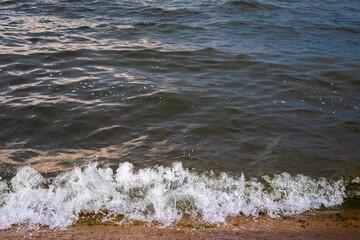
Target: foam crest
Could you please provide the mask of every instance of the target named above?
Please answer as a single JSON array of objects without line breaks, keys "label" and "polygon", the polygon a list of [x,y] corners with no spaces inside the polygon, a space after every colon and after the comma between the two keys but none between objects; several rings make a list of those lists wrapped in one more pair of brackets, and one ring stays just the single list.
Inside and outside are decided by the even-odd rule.
[{"label": "foam crest", "polygon": [[184,213],[202,217],[203,221],[214,223],[225,222],[226,216],[235,216],[242,214],[256,216],[260,213],[265,213],[272,217],[297,213],[312,209],[317,209],[323,206],[328,207],[341,204],[346,196],[344,180],[333,181],[323,178],[315,179],[302,175],[292,176],[286,173],[278,175],[246,179],[244,174],[238,177],[230,176],[226,173],[216,174],[209,172],[201,174],[183,168],[182,163],[175,163],[170,167],[163,167],[147,168],[134,171],[132,163],[125,162],[120,164],[115,174],[110,168],[98,168],[96,163],[90,164],[83,169],[76,167],[72,170],[60,174],[50,182],[45,179],[35,170],[29,167],[22,168],[10,182],[0,181],[0,229],[8,228],[13,224],[27,223],[31,227],[35,227],[39,224],[48,226],[52,228],[65,228],[76,221],[80,213],[96,213],[104,212],[117,215],[121,214],[125,216],[125,220],[157,221],[166,226],[180,219]]}]

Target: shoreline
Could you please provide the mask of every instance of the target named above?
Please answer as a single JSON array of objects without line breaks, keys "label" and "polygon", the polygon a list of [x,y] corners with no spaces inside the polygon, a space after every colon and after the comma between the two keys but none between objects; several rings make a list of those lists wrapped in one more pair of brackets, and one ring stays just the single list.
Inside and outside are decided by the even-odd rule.
[{"label": "shoreline", "polygon": [[226,224],[210,224],[195,220],[188,216],[166,228],[158,228],[155,223],[151,224],[137,221],[129,222],[122,225],[109,222],[89,221],[89,216],[83,216],[84,221],[79,221],[65,230],[53,229],[46,227],[41,227],[31,230],[24,225],[18,226],[12,226],[10,229],[0,230],[0,239],[111,239],[215,239],[360,239],[360,210],[351,210],[340,211],[329,210],[325,211],[308,211],[300,214],[275,218],[271,218],[265,215],[262,215],[256,218],[241,215],[236,217],[229,217]]}]

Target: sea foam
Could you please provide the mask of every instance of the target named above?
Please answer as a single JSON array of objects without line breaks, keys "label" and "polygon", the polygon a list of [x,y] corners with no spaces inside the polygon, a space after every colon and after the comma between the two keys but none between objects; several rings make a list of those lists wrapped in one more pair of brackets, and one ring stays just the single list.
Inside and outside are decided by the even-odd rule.
[{"label": "sea foam", "polygon": [[200,218],[204,221],[211,223],[224,223],[227,216],[236,216],[240,214],[257,217],[259,213],[265,213],[272,217],[297,213],[312,209],[317,209],[323,206],[327,207],[342,204],[346,196],[344,180],[330,180],[323,178],[315,179],[302,175],[292,176],[287,173],[271,176],[266,175],[258,178],[245,178],[244,174],[237,177],[231,176],[225,173],[217,174],[210,172],[200,174],[186,169],[178,162],[169,167],[162,167],[146,168],[135,171],[131,163],[125,162],[120,164],[115,174],[111,168],[99,168],[96,163],[91,163],[83,169],[76,167],[71,171],[61,173],[51,181],[47,181],[42,175],[32,168],[28,167],[21,168],[11,182],[0,181],[0,228],[4,229],[8,228],[13,224],[21,224],[26,223],[30,227],[35,227],[40,224],[55,228],[63,229],[77,221],[80,213],[99,213],[104,212],[117,215],[121,214],[125,216],[125,220],[139,220],[149,222],[158,221],[162,226],[166,226],[181,219],[184,213]]}]

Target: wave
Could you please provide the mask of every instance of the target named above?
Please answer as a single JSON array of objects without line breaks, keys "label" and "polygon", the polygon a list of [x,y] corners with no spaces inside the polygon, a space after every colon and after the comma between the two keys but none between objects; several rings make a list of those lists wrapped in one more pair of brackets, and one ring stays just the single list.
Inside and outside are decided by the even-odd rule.
[{"label": "wave", "polygon": [[172,7],[168,9],[166,7],[152,6],[148,6],[140,9],[132,9],[134,10],[130,12],[133,14],[140,14],[149,17],[157,17],[155,18],[162,17],[177,17],[182,18],[194,16],[201,14],[201,12],[194,10],[186,8],[172,8]]},{"label": "wave", "polygon": [[255,9],[268,10],[274,10],[281,9],[281,7],[279,6],[270,4],[262,3],[255,1],[248,1],[238,0],[236,1],[230,1],[229,4],[239,10],[251,10]]},{"label": "wave", "polygon": [[10,182],[0,181],[0,228],[5,229],[14,224],[28,223],[29,227],[34,227],[38,224],[46,225],[52,228],[65,228],[78,220],[79,214],[97,213],[106,213],[110,215],[124,215],[127,221],[137,220],[149,222],[157,221],[165,227],[181,219],[184,214],[189,214],[195,217],[200,216],[203,221],[211,223],[218,223],[225,222],[226,217],[240,215],[257,216],[261,213],[265,213],[271,217],[299,213],[307,210],[340,205],[351,194],[359,196],[360,191],[346,191],[346,185],[351,184],[353,189],[359,189],[353,186],[360,184],[360,178],[349,180],[342,179],[336,180],[322,178],[316,179],[302,175],[292,176],[287,173],[271,176],[265,175],[258,178],[247,178],[242,174],[236,177],[225,173],[201,172],[185,169],[180,162],[176,162],[170,167],[143,168],[136,171],[131,163],[126,162],[120,163],[115,175],[111,168],[99,168],[97,163],[91,163],[83,169],[76,167],[71,171],[61,173],[51,181],[46,179],[33,168],[27,167],[20,169]]},{"label": "wave", "polygon": [[177,33],[180,31],[186,31],[184,32],[191,31],[197,31],[206,30],[202,27],[185,25],[183,24],[179,24],[163,23],[161,24],[153,22],[138,22],[134,25],[137,27],[143,29],[149,29],[165,33]]}]

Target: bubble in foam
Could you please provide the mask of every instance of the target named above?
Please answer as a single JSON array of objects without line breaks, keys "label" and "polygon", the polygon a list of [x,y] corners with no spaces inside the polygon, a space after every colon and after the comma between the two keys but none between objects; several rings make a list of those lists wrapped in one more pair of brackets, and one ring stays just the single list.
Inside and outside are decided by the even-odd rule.
[{"label": "bubble in foam", "polygon": [[131,163],[125,162],[120,164],[115,174],[110,168],[103,169],[98,167],[96,163],[90,164],[83,169],[76,167],[70,171],[59,174],[52,182],[48,182],[35,170],[29,167],[22,168],[12,180],[9,186],[5,181],[0,181],[0,228],[7,228],[14,224],[28,223],[29,227],[35,227],[39,224],[46,225],[52,228],[65,228],[76,221],[80,213],[94,213],[105,212],[116,215],[123,214],[127,220],[156,221],[165,226],[181,219],[184,213],[190,214],[195,217],[200,216],[204,221],[212,223],[225,222],[226,216],[236,216],[240,214],[256,216],[261,212],[275,218],[281,214],[292,214],[324,206],[328,207],[341,204],[345,197],[345,188],[343,180],[334,181],[323,178],[315,179],[302,175],[292,176],[286,173],[277,175],[246,179],[243,173],[238,178],[224,173],[218,175],[206,173],[199,174],[183,168],[181,163],[175,163],[170,167],[143,168],[135,172]]},{"label": "bubble in foam", "polygon": [[360,177],[357,177],[353,179],[353,183],[360,183]]}]

